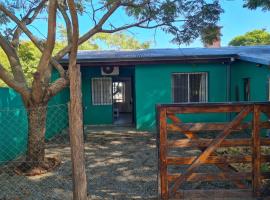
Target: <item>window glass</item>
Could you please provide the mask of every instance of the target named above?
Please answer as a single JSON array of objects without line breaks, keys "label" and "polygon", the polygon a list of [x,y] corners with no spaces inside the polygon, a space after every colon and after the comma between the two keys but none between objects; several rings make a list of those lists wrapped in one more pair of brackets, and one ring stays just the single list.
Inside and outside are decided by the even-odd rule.
[{"label": "window glass", "polygon": [[207,100],[207,73],[176,73],[178,74],[173,74],[173,102],[175,103],[188,102],[206,102]]},{"label": "window glass", "polygon": [[174,102],[188,102],[188,74],[173,74],[173,96]]}]

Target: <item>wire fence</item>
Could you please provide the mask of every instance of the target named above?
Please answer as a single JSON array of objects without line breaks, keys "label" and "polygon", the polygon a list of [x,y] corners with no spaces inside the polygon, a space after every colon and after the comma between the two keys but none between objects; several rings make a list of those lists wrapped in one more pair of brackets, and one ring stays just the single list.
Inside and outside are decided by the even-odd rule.
[{"label": "wire fence", "polygon": [[[61,104],[59,105],[50,105],[46,107],[41,107],[31,110],[27,110],[24,108],[14,108],[0,109],[0,200],[13,199],[68,199],[72,194],[72,178],[70,152],[68,128],[68,104]],[[30,132],[28,116],[34,113],[33,119],[38,124]],[[42,126],[42,122],[45,122],[46,131]],[[42,132],[46,133],[42,138]],[[42,149],[46,149],[45,150],[44,156]]]},{"label": "wire fence", "polygon": [[[27,110],[24,108],[14,108],[0,109],[0,200],[67,200],[72,199],[73,195],[71,152],[69,140],[69,135],[68,104],[59,104],[57,105],[49,105],[45,110],[41,107],[33,110]],[[96,127],[85,125],[84,130],[84,144],[85,162],[87,178],[87,184],[88,199],[155,199],[156,195],[156,184],[157,162],[154,135],[145,132],[141,132],[129,127],[114,127],[110,126],[106,127],[100,126]],[[29,145],[28,139],[30,138],[27,115],[36,113],[35,119],[40,123],[46,120],[45,149],[45,160],[34,162],[27,160]],[[33,132],[39,137],[43,129],[38,128]],[[43,145],[41,140],[37,140],[34,146]],[[46,119],[42,118],[47,110]]]}]

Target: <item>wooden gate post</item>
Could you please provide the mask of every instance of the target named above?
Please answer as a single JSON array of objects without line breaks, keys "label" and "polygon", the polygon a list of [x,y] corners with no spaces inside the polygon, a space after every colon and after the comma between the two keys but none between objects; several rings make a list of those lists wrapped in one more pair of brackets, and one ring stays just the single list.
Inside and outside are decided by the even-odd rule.
[{"label": "wooden gate post", "polygon": [[261,158],[260,138],[260,106],[258,105],[254,105],[253,117],[253,121],[252,140],[252,180],[253,192],[254,196],[258,197],[260,196],[261,182]]},{"label": "wooden gate post", "polygon": [[73,200],[87,200],[87,183],[85,165],[84,151],[83,128],[82,102],[81,82],[81,78],[80,67],[78,64],[77,67],[71,67],[69,72],[70,74],[70,93],[69,116],[69,121],[70,137],[71,151],[72,163],[73,185]]},{"label": "wooden gate post", "polygon": [[166,108],[160,107],[158,107],[158,112],[159,118],[158,122],[159,136],[159,166],[160,184],[161,200],[166,200],[169,198],[168,189],[168,183],[167,164],[167,124]]}]

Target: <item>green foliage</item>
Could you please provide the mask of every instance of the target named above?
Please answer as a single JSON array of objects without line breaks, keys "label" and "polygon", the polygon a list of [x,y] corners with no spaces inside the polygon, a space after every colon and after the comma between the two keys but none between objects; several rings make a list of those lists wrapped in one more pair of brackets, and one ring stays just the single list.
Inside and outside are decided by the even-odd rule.
[{"label": "green foliage", "polygon": [[[150,42],[146,42],[140,43],[139,41],[128,35],[123,33],[117,33],[113,34],[105,33],[99,33],[94,36],[91,41],[92,43],[92,44],[96,42],[101,42],[105,44],[106,48],[111,49],[145,49],[150,47]],[[99,45],[97,44],[96,44],[97,46]]]},{"label": "green foliage", "polygon": [[245,0],[244,8],[245,7],[246,7],[250,9],[255,9],[260,8],[264,11],[269,11],[270,9],[270,1],[268,0]]},{"label": "green foliage", "polygon": [[[114,34],[108,33],[98,33],[91,38],[86,42],[79,46],[79,50],[93,50],[112,49],[130,49],[134,50],[135,49],[145,49],[149,48],[151,43],[149,41],[145,42],[140,42],[133,37],[123,32],[120,32],[116,33],[112,33]],[[67,38],[67,34],[65,28],[61,26],[59,26],[59,32],[61,40],[61,41],[56,48],[60,47],[59,44],[66,44]]]},{"label": "green foliage", "polygon": [[164,15],[162,19],[166,21],[167,20],[175,16],[179,16],[178,12],[179,13],[184,16],[184,21],[176,25],[170,26],[164,29],[167,32],[175,36],[175,37],[172,41],[179,44],[184,43],[188,44],[192,42],[196,39],[201,36],[201,34],[206,27],[211,27],[215,26],[219,20],[219,16],[223,11],[219,4],[219,1],[215,0],[211,2],[209,1],[201,1],[203,0],[195,1],[190,0],[188,1],[175,1],[179,3],[175,12],[171,13],[170,16],[166,16],[168,12],[164,12],[160,11],[161,15]]},{"label": "green foliage", "polygon": [[[0,62],[6,69],[10,69],[10,66],[7,58],[3,50],[0,48]],[[6,87],[6,85],[0,78],[0,87]]]},{"label": "green foliage", "polygon": [[28,82],[32,81],[32,75],[35,71],[41,55],[40,51],[36,48],[34,44],[28,41],[22,41],[18,49],[18,54],[21,60],[23,71],[25,75]]},{"label": "green foliage", "polygon": [[254,30],[250,32],[247,32],[246,34],[238,36],[232,39],[229,43],[229,45],[234,46],[246,46],[263,45],[269,45],[270,43],[270,33],[265,30]]},{"label": "green foliage", "polygon": [[[20,61],[22,65],[23,71],[25,75],[28,82],[29,84],[32,79],[33,76],[32,75],[35,71],[38,63],[41,56],[41,54],[34,44],[28,41],[22,41],[18,49],[18,54],[20,58]],[[9,71],[11,70],[10,67],[8,59],[6,55],[2,49],[0,47],[0,63]],[[0,87],[4,87],[5,85],[4,83],[0,81]]]},{"label": "green foliage", "polygon": [[214,40],[218,40],[221,36],[220,28],[222,27],[216,26],[209,26],[211,27],[206,27],[206,28],[202,30],[201,37],[201,41],[202,39],[203,44],[211,44]]}]

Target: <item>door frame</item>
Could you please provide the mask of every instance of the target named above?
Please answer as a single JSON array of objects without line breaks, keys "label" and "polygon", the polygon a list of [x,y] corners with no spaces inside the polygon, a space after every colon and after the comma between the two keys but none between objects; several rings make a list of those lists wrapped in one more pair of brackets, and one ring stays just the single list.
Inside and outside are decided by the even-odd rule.
[{"label": "door frame", "polygon": [[[123,82],[127,80],[130,82],[131,90],[130,94],[131,96],[131,109],[131,123],[129,124],[123,124],[123,126],[128,125],[135,126],[135,95],[135,91],[134,76],[132,75],[128,76],[118,76],[112,77],[112,94],[113,94],[113,83],[119,81],[119,82],[123,81]],[[114,114],[114,100],[113,95],[112,96],[112,113],[113,125],[115,121]],[[119,126],[121,126],[120,124]]]}]

